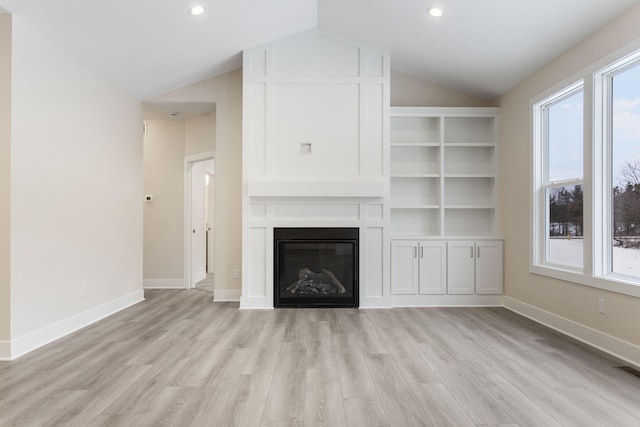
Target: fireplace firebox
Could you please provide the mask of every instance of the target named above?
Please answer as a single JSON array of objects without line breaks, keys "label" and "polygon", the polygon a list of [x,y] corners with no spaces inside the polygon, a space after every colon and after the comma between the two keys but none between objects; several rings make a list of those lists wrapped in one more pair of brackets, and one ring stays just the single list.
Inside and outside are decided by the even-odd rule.
[{"label": "fireplace firebox", "polygon": [[359,228],[274,228],[274,307],[358,307],[359,300],[358,291],[358,262]]}]

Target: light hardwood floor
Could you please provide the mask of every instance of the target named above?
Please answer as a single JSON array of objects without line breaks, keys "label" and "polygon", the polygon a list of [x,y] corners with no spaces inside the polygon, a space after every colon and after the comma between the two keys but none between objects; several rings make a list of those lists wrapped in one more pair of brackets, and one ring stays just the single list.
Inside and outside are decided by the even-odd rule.
[{"label": "light hardwood floor", "polygon": [[146,301],[11,362],[0,362],[0,427],[9,426],[283,426],[581,426],[640,426],[640,379],[616,368],[620,362],[501,308],[421,308],[382,310],[316,309],[253,311],[239,309],[236,303],[212,303],[210,294],[197,291],[147,290]]}]

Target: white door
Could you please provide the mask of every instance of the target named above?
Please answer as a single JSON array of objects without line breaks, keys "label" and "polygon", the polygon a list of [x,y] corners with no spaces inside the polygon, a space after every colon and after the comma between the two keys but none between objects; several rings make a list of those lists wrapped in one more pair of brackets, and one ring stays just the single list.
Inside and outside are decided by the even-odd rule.
[{"label": "white door", "polygon": [[397,295],[415,295],[418,291],[418,261],[417,257],[418,247],[418,243],[415,241],[396,240],[391,242],[391,293]]},{"label": "white door", "polygon": [[503,294],[503,241],[478,241],[476,244],[476,294]]},{"label": "white door", "polygon": [[205,198],[205,191],[206,185],[205,181],[207,164],[210,160],[195,162],[191,164],[190,179],[190,227],[191,231],[190,252],[191,256],[190,271],[190,287],[194,288],[196,283],[206,278],[206,233]]},{"label": "white door", "polygon": [[434,242],[427,241],[419,243],[419,294],[446,294],[446,242]]},{"label": "white door", "polygon": [[475,272],[475,241],[449,241],[447,244],[447,294],[474,294]]}]

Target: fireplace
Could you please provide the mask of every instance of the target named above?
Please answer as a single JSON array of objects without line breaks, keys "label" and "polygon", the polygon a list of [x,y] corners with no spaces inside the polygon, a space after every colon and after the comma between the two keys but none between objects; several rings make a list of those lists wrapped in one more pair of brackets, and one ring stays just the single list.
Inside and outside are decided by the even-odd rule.
[{"label": "fireplace", "polygon": [[358,262],[359,228],[274,228],[274,307],[358,307]]}]

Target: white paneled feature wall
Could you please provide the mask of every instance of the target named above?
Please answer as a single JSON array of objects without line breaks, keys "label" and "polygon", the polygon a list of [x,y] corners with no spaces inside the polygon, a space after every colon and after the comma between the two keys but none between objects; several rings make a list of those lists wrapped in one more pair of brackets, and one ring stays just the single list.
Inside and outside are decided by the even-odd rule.
[{"label": "white paneled feature wall", "polygon": [[242,308],[273,308],[273,227],[358,227],[360,231],[360,307],[390,307],[392,298],[388,289],[388,252],[385,248],[386,201],[388,194],[389,59],[387,52],[345,41],[313,30],[245,51],[243,61],[243,221]]}]

